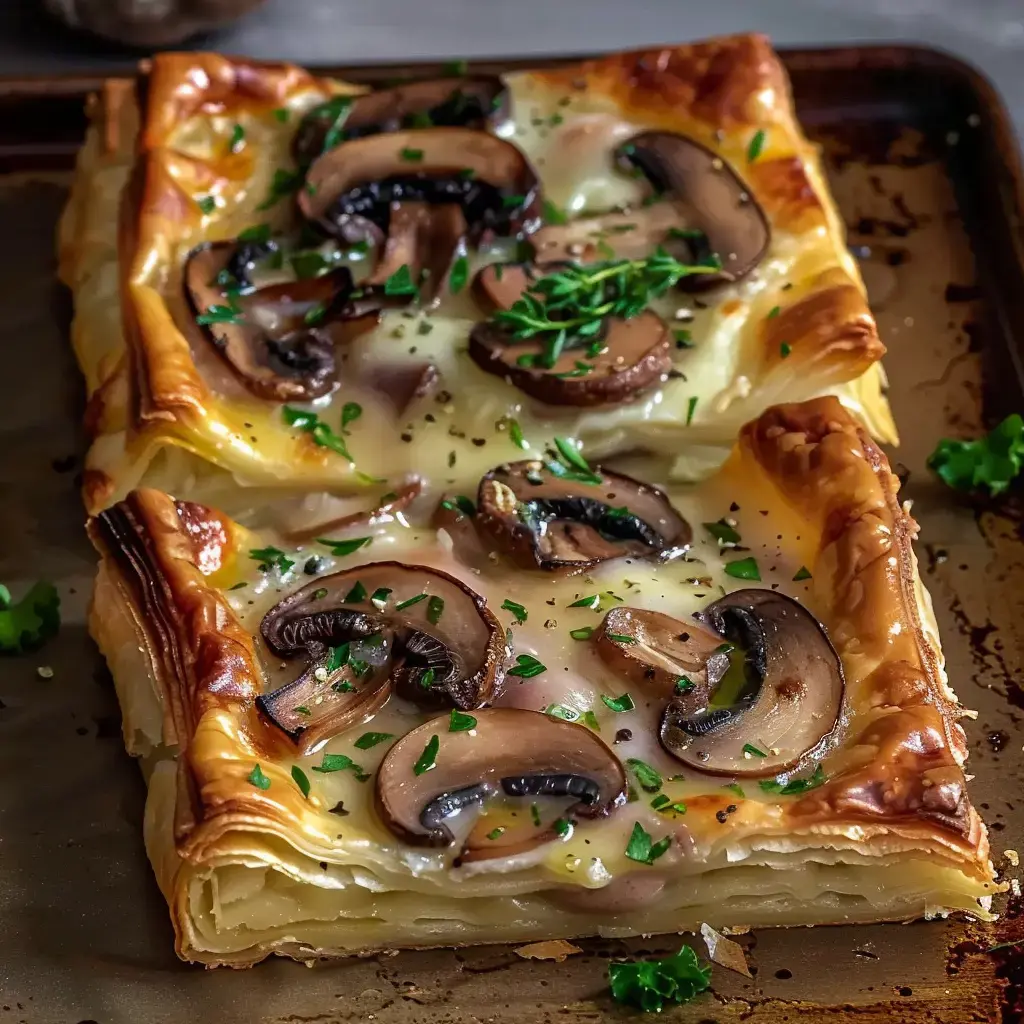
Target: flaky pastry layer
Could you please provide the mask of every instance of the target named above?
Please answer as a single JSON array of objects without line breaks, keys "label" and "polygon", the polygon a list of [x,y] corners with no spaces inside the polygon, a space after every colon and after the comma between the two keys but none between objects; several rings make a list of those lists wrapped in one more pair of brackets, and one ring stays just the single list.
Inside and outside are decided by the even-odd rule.
[{"label": "flaky pastry layer", "polygon": [[[765,262],[748,281],[716,291],[712,309],[696,313],[693,350],[675,354],[679,376],[636,403],[596,410],[553,410],[529,399],[509,382],[481,372],[464,352],[466,335],[480,313],[466,295],[442,305],[429,338],[413,332],[415,357],[393,339],[407,329],[396,312],[352,352],[354,362],[399,358],[430,359],[442,375],[438,395],[399,417],[382,396],[350,379],[320,412],[332,424],[343,402],[358,399],[365,413],[351,431],[352,464],[283,421],[280,406],[251,396],[232,376],[195,324],[182,296],[182,265],[189,251],[204,242],[230,238],[257,222],[280,223],[285,202],[263,211],[275,170],[288,166],[289,137],[304,110],[331,95],[357,90],[292,67],[266,67],[212,54],[160,54],[143,80],[144,108],[126,83],[111,83],[93,106],[92,124],[61,231],[61,274],[75,294],[74,347],[89,389],[87,425],[93,438],[84,479],[85,504],[95,513],[141,484],[192,495],[248,519],[274,496],[319,491],[341,494],[366,490],[360,462],[392,480],[414,471],[439,476],[453,461],[482,470],[517,453],[506,426],[515,417],[528,438],[572,433],[601,455],[643,446],[676,459],[676,478],[700,477],[719,463],[742,423],[773,403],[836,393],[884,441],[897,437],[882,389],[881,343],[816,151],[797,126],[784,70],[763,36],[739,36],[711,42],[611,56],[554,70],[506,75],[517,116],[516,141],[536,163],[546,195],[569,207],[618,195],[627,186],[610,181],[610,150],[627,129],[653,128],[686,133],[714,149],[742,172],[772,223],[773,241]],[[227,144],[236,124],[245,127],[245,147],[231,153]],[[765,140],[756,162],[747,155],[756,132]],[[213,212],[203,212],[198,200],[215,197]]]},{"label": "flaky pastry layer", "polygon": [[[967,794],[963,768],[967,750],[958,704],[945,679],[934,623],[910,545],[917,526],[897,501],[897,482],[880,450],[835,398],[771,408],[745,428],[724,470],[701,488],[672,495],[690,521],[713,520],[731,499],[751,551],[780,549],[761,569],[787,581],[801,562],[812,576],[800,589],[783,582],[826,625],[846,673],[845,696],[837,730],[818,754],[825,782],[790,797],[681,768],[659,749],[643,707],[632,718],[598,709],[597,725],[608,738],[623,724],[632,726],[632,744],[615,748],[617,756],[637,755],[660,770],[670,799],[685,800],[686,811],[668,825],[643,801],[624,804],[605,819],[580,822],[571,836],[527,853],[459,865],[450,853],[410,847],[392,836],[373,810],[368,786],[348,773],[316,776],[309,796],[293,783],[291,768],[316,766],[322,752],[306,758],[253,705],[272,677],[271,661],[255,639],[263,610],[303,582],[290,577],[274,585],[255,574],[246,553],[278,538],[250,533],[216,512],[151,490],[138,491],[90,525],[102,558],[90,626],[112,669],[125,716],[125,740],[150,768],[146,845],[170,908],[180,956],[209,964],[248,965],[275,951],[302,959],[402,947],[677,931],[697,924],[762,926],[908,919],[962,910],[984,917],[995,885],[985,829]],[[580,644],[561,639],[570,613],[559,585],[530,574],[472,574],[433,530],[393,524],[375,527],[370,552],[346,556],[340,567],[349,568],[393,550],[396,557],[463,575],[494,609],[505,592],[528,606],[538,584],[558,601],[559,631],[542,626],[543,608],[515,630],[516,646],[544,657],[549,674],[505,691],[498,704],[533,709],[606,684]],[[696,599],[668,565],[652,569],[634,560],[625,568],[595,570],[587,586],[621,588],[623,571],[639,589],[629,600],[683,615]],[[632,822],[674,837],[668,853],[651,866],[622,856]],[[697,539],[693,551],[714,581],[736,588],[709,544]],[[330,740],[325,750],[352,753],[351,735]],[[270,781],[265,791],[248,781],[255,761]],[[398,719],[377,717],[371,727],[399,732]],[[380,757],[368,750],[359,757],[369,776]],[[160,586],[139,586],[140,564]]]}]

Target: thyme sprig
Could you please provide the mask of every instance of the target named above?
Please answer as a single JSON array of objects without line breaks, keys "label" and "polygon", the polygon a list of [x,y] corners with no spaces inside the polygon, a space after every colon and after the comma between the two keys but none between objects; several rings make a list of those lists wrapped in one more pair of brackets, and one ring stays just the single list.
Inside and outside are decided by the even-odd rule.
[{"label": "thyme sprig", "polygon": [[718,262],[694,265],[681,263],[659,246],[652,255],[641,259],[625,259],[567,266],[558,272],[537,279],[509,309],[496,311],[492,320],[508,330],[516,340],[539,339],[545,348],[538,362],[551,369],[570,339],[580,342],[595,341],[604,319],[611,316],[630,319],[643,313],[651,300],[664,294],[684,277],[715,272],[721,269]]}]

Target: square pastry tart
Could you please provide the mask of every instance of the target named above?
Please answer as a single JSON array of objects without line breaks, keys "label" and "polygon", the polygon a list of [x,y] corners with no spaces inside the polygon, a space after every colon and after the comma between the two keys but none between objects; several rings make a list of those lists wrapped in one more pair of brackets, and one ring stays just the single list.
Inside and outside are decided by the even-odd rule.
[{"label": "square pastry tart", "polygon": [[75,296],[74,344],[89,390],[86,503],[93,513],[144,485],[214,503],[251,526],[274,521],[268,510],[297,504],[329,516],[385,478],[392,487],[484,472],[534,439],[573,435],[597,458],[640,448],[671,460],[670,479],[697,479],[719,466],[741,425],[774,403],[835,394],[883,441],[896,440],[883,390],[882,347],[815,149],[798,129],[784,70],[764,37],[749,35],[494,77],[460,74],[369,91],[288,66],[262,66],[213,54],[160,54],[136,84],[111,83],[96,103],[61,235],[61,269]]},{"label": "square pastry tart", "polygon": [[248,529],[209,507],[139,488],[90,521],[101,560],[90,626],[114,673],[129,750],[143,759],[150,787],[144,825],[147,850],[170,908],[180,956],[207,964],[248,965],[274,952],[304,959],[409,947],[675,932],[708,923],[715,928],[902,920],[962,911],[987,919],[995,885],[985,829],[965,791],[963,713],[945,678],[936,627],[910,544],[917,526],[897,500],[897,480],[870,436],[834,396],[770,408],[745,427],[724,467],[699,485],[659,479],[666,462],[632,456],[599,466],[561,436],[516,462],[499,463],[447,493],[422,491],[400,511],[383,499],[377,512],[308,537]]}]

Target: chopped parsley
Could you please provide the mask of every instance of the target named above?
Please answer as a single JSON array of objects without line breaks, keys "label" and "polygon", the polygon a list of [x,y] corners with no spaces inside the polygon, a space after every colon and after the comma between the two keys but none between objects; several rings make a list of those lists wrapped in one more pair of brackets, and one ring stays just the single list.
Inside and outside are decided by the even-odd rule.
[{"label": "chopped parsley", "polygon": [[537,803],[533,803],[530,808],[532,824],[538,828],[541,824],[541,819],[539,809]]},{"label": "chopped parsley", "polygon": [[556,457],[548,460],[545,465],[548,471],[558,478],[600,485],[603,481],[602,476],[593,470],[582,456],[574,443],[569,439],[562,437],[556,437],[553,442],[558,453]]},{"label": "chopped parsley", "polygon": [[761,750],[752,744],[746,742],[741,749],[742,753],[754,757],[763,758],[767,756],[766,752]]},{"label": "chopped parsley", "polygon": [[456,511],[470,517],[475,516],[476,512],[476,507],[473,501],[468,496],[462,495],[442,499],[441,506],[450,511]]},{"label": "chopped parsley", "polygon": [[418,287],[412,279],[411,272],[408,264],[403,264],[385,280],[384,293],[388,296],[418,296]]},{"label": "chopped parsley", "polygon": [[459,256],[454,262],[449,277],[449,286],[452,294],[458,294],[465,286],[468,279],[469,271],[469,263],[467,257],[463,256]]},{"label": "chopped parsley", "polygon": [[286,108],[276,108],[271,112],[276,120],[281,123],[287,123],[290,116],[290,111]]},{"label": "chopped parsley", "polygon": [[518,624],[522,624],[526,622],[528,618],[528,611],[523,605],[506,598],[502,603],[501,608],[511,612],[514,616]]},{"label": "chopped parsley", "polygon": [[269,224],[261,223],[244,229],[237,236],[239,241],[260,243],[264,243],[270,240],[271,234],[271,229]]},{"label": "chopped parsley", "polygon": [[792,348],[790,344],[786,342],[782,342],[780,345],[780,357],[784,359],[787,358],[791,354]]},{"label": "chopped parsley", "polygon": [[727,562],[724,566],[724,570],[726,574],[732,577],[745,580],[760,581],[761,579],[760,571],[755,557],[748,557],[746,558]]},{"label": "chopped parsley", "polygon": [[661,1012],[667,1005],[687,1003],[710,987],[711,967],[701,968],[693,949],[684,945],[677,954],[658,960],[610,963],[608,971],[609,984],[613,997],[617,1002],[633,1006],[645,1012]]},{"label": "chopped parsley", "polygon": [[568,214],[556,204],[550,200],[545,198],[542,203],[542,217],[545,224],[552,225],[564,225],[568,223],[569,219]]},{"label": "chopped parsley", "polygon": [[336,754],[324,753],[321,765],[313,767],[313,771],[324,774],[351,769],[355,772],[357,779],[363,781],[365,777],[363,769],[348,756],[343,754]]},{"label": "chopped parsley", "polygon": [[654,768],[639,758],[629,758],[626,763],[636,778],[639,785],[647,792],[653,793],[660,790],[663,782],[661,774]]},{"label": "chopped parsley", "polygon": [[375,732],[371,731],[363,734],[354,742],[354,746],[358,749],[363,750],[368,750],[392,738],[393,734],[382,732]]},{"label": "chopped parsley", "polygon": [[382,587],[376,589],[370,597],[371,602],[378,610],[382,610],[386,607],[388,599],[392,593],[392,589]]},{"label": "chopped parsley", "polygon": [[265,791],[269,789],[271,785],[271,779],[265,775],[260,765],[256,763],[246,779],[249,784],[261,790]]},{"label": "chopped parsley", "polygon": [[425,593],[421,593],[397,604],[394,608],[398,611],[404,610],[422,601],[427,599],[428,595]]},{"label": "chopped parsley", "polygon": [[723,518],[715,522],[707,522],[702,524],[705,530],[721,544],[739,544],[741,541],[741,536],[734,527],[727,523]]},{"label": "chopped parsley", "polygon": [[513,668],[509,670],[508,675],[513,676],[517,676],[525,679],[534,677],[546,671],[546,666],[535,658],[529,655],[518,655],[516,664]]},{"label": "chopped parsley", "polygon": [[594,627],[590,626],[585,626],[570,630],[570,636],[575,640],[586,640],[590,639],[594,631]]},{"label": "chopped parsley", "polygon": [[244,148],[245,142],[245,130],[241,124],[236,123],[233,127],[229,140],[228,149],[230,153],[235,154],[239,152]]},{"label": "chopped parsley", "polygon": [[436,767],[436,759],[439,749],[440,742],[439,737],[435,734],[429,740],[413,768],[414,775],[418,776],[426,773]]},{"label": "chopped parsley", "polygon": [[601,730],[599,722],[594,711],[589,709],[582,713],[582,721],[587,727],[596,732],[600,732]]},{"label": "chopped parsley", "polygon": [[651,865],[668,850],[672,842],[671,835],[666,836],[656,842],[652,842],[652,838],[638,821],[636,822],[626,848],[625,855],[628,859],[644,864]]},{"label": "chopped parsley", "polygon": [[343,127],[353,104],[353,98],[346,96],[336,96],[315,107],[316,114],[324,120],[330,120],[330,124],[324,138],[322,152],[326,152],[334,148],[345,139]]},{"label": "chopped parsley", "polygon": [[461,77],[466,75],[468,71],[468,62],[464,59],[455,59],[447,62],[442,66],[442,73],[447,76]]},{"label": "chopped parsley", "polygon": [[303,181],[302,172],[279,168],[275,170],[268,195],[255,209],[262,211],[271,208],[283,197],[297,192],[301,186]]},{"label": "chopped parsley", "polygon": [[403,147],[400,151],[400,157],[402,161],[415,163],[423,161],[424,156],[424,150],[413,148]]},{"label": "chopped parsley", "polygon": [[1024,463],[1024,419],[1018,414],[1011,414],[983,438],[968,441],[941,439],[926,463],[950,488],[968,492],[986,489],[993,497],[1001,494],[1019,474]]},{"label": "chopped parsley", "polygon": [[760,788],[765,792],[786,796],[800,794],[821,786],[827,780],[822,766],[819,764],[812,775],[808,777],[792,779],[784,784],[777,779],[759,781]]},{"label": "chopped parsley", "polygon": [[195,321],[198,325],[207,326],[218,324],[239,325],[243,322],[242,310],[234,303],[233,299],[229,298],[229,305],[213,304],[207,307],[204,312],[195,316]]},{"label": "chopped parsley", "polygon": [[685,328],[673,329],[673,335],[678,349],[686,349],[694,347],[691,331]]},{"label": "chopped parsley", "polygon": [[347,427],[361,417],[363,410],[361,404],[354,402],[346,402],[342,408],[341,419],[341,429],[344,434]]},{"label": "chopped parsley", "polygon": [[272,546],[259,549],[253,549],[249,551],[249,557],[259,562],[258,569],[263,572],[268,572],[272,569],[277,569],[283,574],[287,572],[295,565],[294,561],[287,558],[285,552]]},{"label": "chopped parsley", "polygon": [[812,578],[812,575],[806,566],[801,566],[791,580],[795,582],[807,580]]},{"label": "chopped parsley", "polygon": [[631,645],[637,643],[636,638],[628,635],[610,632],[606,632],[605,636],[611,640],[621,644]]},{"label": "chopped parsley", "polygon": [[297,765],[293,765],[291,769],[291,775],[296,784],[304,797],[308,799],[310,791],[310,782],[308,777],[302,769]]},{"label": "chopped parsley", "polygon": [[442,598],[435,596],[430,596],[427,603],[426,616],[429,623],[436,625],[440,620],[444,610],[445,603]]},{"label": "chopped parsley", "polygon": [[693,419],[694,413],[698,403],[698,396],[694,396],[689,398],[688,402],[686,418],[685,422],[688,427],[691,424]]},{"label": "chopped parsley", "polygon": [[747,159],[748,163],[752,163],[758,159],[762,152],[766,139],[766,133],[763,129],[759,129],[751,139],[747,149]]},{"label": "chopped parsley", "polygon": [[477,724],[477,719],[471,715],[452,709],[450,713],[449,726],[449,732],[469,731],[476,728]]},{"label": "chopped parsley", "polygon": [[592,610],[600,610],[600,603],[601,599],[599,594],[593,594],[581,598],[571,603],[568,607],[580,607]]},{"label": "chopped parsley", "polygon": [[486,834],[486,838],[489,840],[497,840],[505,831],[504,827],[498,826]]},{"label": "chopped parsley", "polygon": [[[371,537],[362,537],[348,540],[335,540],[327,538],[316,538],[316,542],[330,548],[332,555],[339,557],[343,557],[351,554],[370,543],[372,539]],[[365,588],[362,595],[365,599]]]},{"label": "chopped parsley", "polygon": [[524,450],[529,448],[529,444],[524,438],[520,424],[516,419],[509,420],[509,437],[513,444]]},{"label": "chopped parsley", "polygon": [[358,603],[366,600],[368,593],[365,587],[361,582],[357,580],[344,599],[346,603]]},{"label": "chopped parsley", "polygon": [[619,713],[628,712],[635,709],[635,703],[629,693],[624,693],[616,698],[611,698],[605,695],[601,696],[602,701],[611,711]]},{"label": "chopped parsley", "polygon": [[674,692],[679,695],[682,695],[689,692],[694,689],[695,685],[689,677],[683,675],[676,679],[674,687]]},{"label": "chopped parsley", "polygon": [[731,792],[740,798],[745,798],[745,793],[741,786],[737,783],[729,783],[723,787]]},{"label": "chopped parsley", "polygon": [[205,215],[209,215],[213,213],[216,208],[216,200],[214,196],[210,195],[206,195],[197,198],[196,202],[201,211]]},{"label": "chopped parsley", "polygon": [[780,306],[776,305],[767,313],[766,319],[772,319],[776,317],[780,314],[781,310]]},{"label": "chopped parsley", "polygon": [[312,715],[311,710],[305,705],[298,705],[293,708],[293,711],[296,713],[308,717]]},{"label": "chopped parsley", "polygon": [[576,710],[561,704],[551,704],[545,709],[545,713],[551,717],[570,722],[575,722],[579,720],[581,714]]},{"label": "chopped parsley", "polygon": [[316,326],[322,323],[325,319],[327,314],[328,308],[325,303],[316,303],[304,314],[303,319],[304,324],[311,326]]},{"label": "chopped parsley", "polygon": [[318,446],[326,447],[346,458],[351,463],[355,463],[343,438],[337,433],[315,413],[284,406],[282,410],[282,415],[286,424],[309,434]]},{"label": "chopped parsley", "polygon": [[571,821],[563,818],[555,819],[552,827],[557,836],[564,838],[570,836],[573,830],[573,825]]},{"label": "chopped parsley", "polygon": [[43,642],[57,633],[60,623],[60,599],[55,587],[46,581],[33,584],[22,599],[16,602],[12,601],[9,589],[0,583],[0,652],[19,653],[39,647]]}]

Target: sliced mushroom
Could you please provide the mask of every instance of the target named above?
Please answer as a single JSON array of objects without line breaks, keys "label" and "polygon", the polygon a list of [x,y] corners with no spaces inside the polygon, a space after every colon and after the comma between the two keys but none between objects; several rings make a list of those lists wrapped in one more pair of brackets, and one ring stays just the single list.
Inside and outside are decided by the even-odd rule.
[{"label": "sliced mushroom", "polygon": [[677,209],[680,219],[667,233],[666,243],[671,247],[682,243],[689,263],[704,264],[713,256],[718,258],[722,269],[715,274],[697,275],[682,278],[678,286],[685,290],[699,290],[725,282],[736,281],[750,273],[764,257],[770,241],[770,224],[751,192],[732,166],[711,150],[687,136],[669,132],[645,131],[631,138],[620,150],[620,157],[644,174],[658,193]]},{"label": "sliced mushroom", "polygon": [[[455,127],[424,130],[408,130],[357,139],[324,154],[313,163],[307,174],[307,184],[298,197],[303,214],[329,234],[350,242],[362,237],[379,243],[391,233],[396,207],[411,203],[458,208],[466,225],[466,237],[475,244],[490,234],[529,233],[539,225],[540,187],[536,173],[517,146],[484,132]],[[432,249],[430,267],[449,266],[456,246],[437,251],[444,238],[453,234],[452,213],[434,212],[414,234],[427,233],[423,241],[409,241],[410,221],[395,225],[395,230],[408,237],[399,245],[418,251]],[[415,285],[425,267],[408,264]]]},{"label": "sliced mushroom", "polygon": [[371,135],[412,128],[447,127],[459,126],[476,129],[497,128],[507,121],[510,115],[508,92],[498,77],[453,78],[406,83],[355,97],[335,97],[312,108],[302,119],[293,140],[293,153],[300,166],[307,166],[323,153],[328,142],[335,144]]},{"label": "sliced mushroom", "polygon": [[330,392],[336,384],[335,344],[345,339],[334,331],[351,312],[352,277],[346,268],[338,268],[322,276],[272,285],[256,290],[250,276],[257,258],[249,245],[224,242],[199,247],[190,254],[184,272],[186,290],[195,316],[223,311],[223,318],[202,326],[206,336],[247,388],[258,396],[275,401],[300,401],[314,399]]},{"label": "sliced mushroom", "polygon": [[[435,719],[413,730],[391,748],[380,767],[375,783],[375,805],[384,825],[401,840],[414,845],[448,846],[456,840],[446,821],[459,811],[503,794],[511,798],[562,797],[570,801],[563,816],[597,817],[608,814],[625,799],[626,781],[622,764],[597,736],[588,729],[535,711],[504,708],[480,711],[473,730],[450,732],[447,721]],[[471,837],[461,859],[511,854],[509,845]],[[546,826],[516,843],[515,853],[555,838],[553,830]],[[436,751],[428,768],[424,768],[424,756],[436,739]]]},{"label": "sliced mushroom", "polygon": [[625,556],[671,558],[682,554],[692,541],[692,530],[660,489],[623,475],[595,469],[600,483],[573,479],[556,463],[522,461],[500,466],[482,478],[478,493],[477,525],[520,565],[548,570],[567,569],[579,571],[606,560]]},{"label": "sliced mushroom", "polygon": [[730,666],[708,698],[704,707],[695,712],[687,696],[669,703],[662,718],[661,741],[667,751],[687,765],[705,773],[742,776],[772,775],[793,766],[823,742],[836,726],[843,698],[844,678],[841,662],[822,625],[797,601],[769,590],[745,588],[716,601],[698,615],[699,620],[731,644]]},{"label": "sliced mushroom", "polygon": [[[493,319],[479,323],[471,330],[469,351],[472,358],[485,371],[505,378],[526,393],[548,404],[584,407],[622,403],[664,380],[672,368],[669,330],[662,318],[647,310],[632,319],[607,318],[598,332],[584,336],[571,334],[554,348],[535,338],[521,339]],[[535,281],[560,265],[545,264],[534,267],[522,264],[494,264],[481,269],[474,281],[475,295],[489,308],[510,308]]]},{"label": "sliced mushroom", "polygon": [[731,664],[721,635],[656,611],[620,606],[610,610],[593,636],[600,657],[621,676],[667,698],[684,692],[690,705],[695,699],[706,705],[708,695],[717,687]]},{"label": "sliced mushroom", "polygon": [[258,700],[260,709],[306,749],[349,726],[368,710],[343,687],[338,691],[333,677],[325,680],[321,670],[331,659],[330,651],[349,643],[349,659],[359,662],[357,691],[367,699],[380,695],[381,679],[402,696],[428,706],[447,702],[466,710],[489,704],[500,690],[506,661],[505,632],[482,598],[453,577],[438,570],[388,561],[371,563],[319,578],[281,601],[266,614],[261,625],[262,637],[273,654],[286,659],[304,657],[312,666],[294,682]]}]

